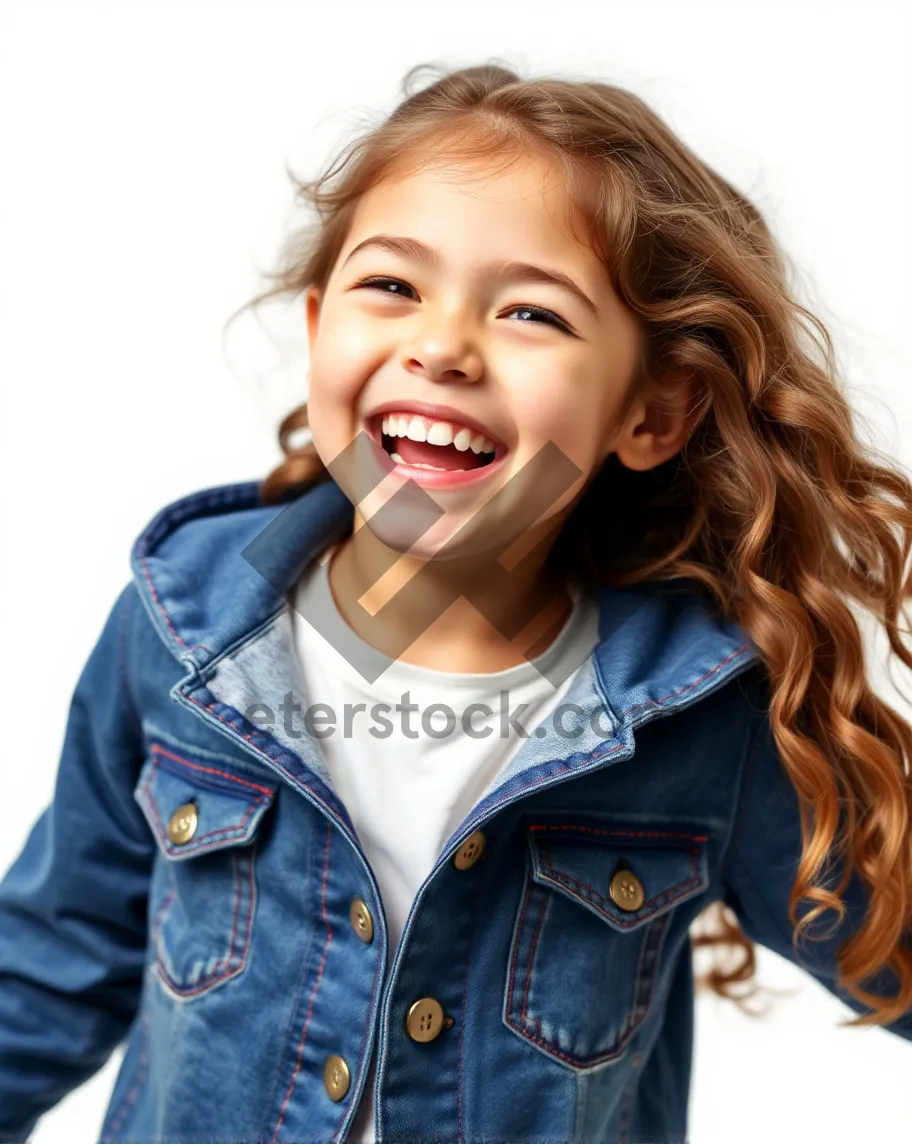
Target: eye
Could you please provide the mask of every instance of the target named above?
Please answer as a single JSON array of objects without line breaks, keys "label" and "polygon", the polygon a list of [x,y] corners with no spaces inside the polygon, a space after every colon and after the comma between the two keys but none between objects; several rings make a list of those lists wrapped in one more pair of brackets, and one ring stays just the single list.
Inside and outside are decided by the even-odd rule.
[{"label": "eye", "polygon": [[[392,296],[404,296],[402,293],[403,289],[408,290],[414,289],[400,280],[392,278],[374,276],[362,279],[357,281],[352,288],[367,287],[379,288],[381,292],[388,293]],[[395,291],[386,291],[381,288],[386,285],[392,285],[399,288]]]},{"label": "eye", "polygon": [[[369,287],[394,297],[405,297],[403,290],[415,292],[412,287],[398,279],[381,276],[373,276],[356,281],[352,288]],[[543,308],[529,305],[517,305],[507,311],[507,315],[515,313],[522,313],[532,316],[528,319],[523,320],[539,324],[547,324],[571,334],[569,327],[555,314],[551,311]],[[385,290],[386,285],[398,288],[394,291]]]},{"label": "eye", "polygon": [[533,315],[532,321],[540,322],[554,326],[567,332],[570,332],[568,327],[552,312],[543,308],[526,305],[518,305],[506,313],[510,314],[517,312]]}]

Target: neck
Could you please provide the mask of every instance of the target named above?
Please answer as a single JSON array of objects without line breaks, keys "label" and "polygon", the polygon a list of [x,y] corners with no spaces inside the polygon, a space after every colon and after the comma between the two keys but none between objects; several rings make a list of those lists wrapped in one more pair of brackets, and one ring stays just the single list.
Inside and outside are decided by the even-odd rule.
[{"label": "neck", "polygon": [[[378,540],[357,512],[353,533],[330,552],[329,585],[340,614],[360,638],[393,659],[438,670],[467,673],[485,673],[504,670],[541,654],[553,642],[570,614],[572,602],[565,584],[544,566],[553,538],[554,524],[547,533],[526,533],[519,556],[512,549],[497,561],[484,552],[445,560],[423,560],[397,552]],[[506,557],[512,554],[516,561],[507,565]]]}]

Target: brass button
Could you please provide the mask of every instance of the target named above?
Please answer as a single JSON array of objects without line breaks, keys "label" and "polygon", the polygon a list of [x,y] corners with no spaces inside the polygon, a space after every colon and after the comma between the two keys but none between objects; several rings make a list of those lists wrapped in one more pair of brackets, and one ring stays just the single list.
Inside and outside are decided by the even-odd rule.
[{"label": "brass button", "polygon": [[406,1029],[409,1036],[413,1041],[425,1043],[431,1041],[437,1037],[444,1025],[444,1016],[442,1007],[436,999],[431,997],[425,997],[417,1001],[409,1008],[406,1020]]},{"label": "brass button", "polygon": [[612,878],[610,885],[610,895],[613,901],[622,909],[629,911],[636,911],[641,907],[645,899],[644,887],[638,877],[629,870],[623,869],[617,871]]},{"label": "brass button", "polygon": [[332,1100],[337,1102],[343,1099],[349,1090],[351,1077],[349,1068],[344,1058],[337,1055],[330,1055],[326,1060],[323,1072],[324,1087]]},{"label": "brass button", "polygon": [[352,901],[349,915],[351,923],[358,937],[365,943],[371,943],[373,936],[373,920],[367,904],[359,897],[355,897]]},{"label": "brass button", "polygon": [[485,850],[486,840],[482,831],[477,830],[468,837],[453,857],[453,864],[456,869],[463,870],[470,868],[481,856]]},{"label": "brass button", "polygon": [[184,844],[192,838],[196,831],[198,823],[198,812],[195,804],[187,802],[178,807],[172,815],[168,824],[168,835],[171,841],[177,845]]}]

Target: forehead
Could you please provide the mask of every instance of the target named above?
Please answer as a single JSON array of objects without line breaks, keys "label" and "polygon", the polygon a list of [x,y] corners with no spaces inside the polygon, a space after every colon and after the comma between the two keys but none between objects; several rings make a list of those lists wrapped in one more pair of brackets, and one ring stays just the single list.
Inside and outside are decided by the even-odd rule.
[{"label": "forehead", "polygon": [[532,156],[499,165],[469,160],[431,163],[415,171],[389,176],[363,195],[354,214],[343,255],[372,233],[393,233],[418,238],[447,252],[467,252],[483,245],[487,257],[567,257],[595,272],[600,265],[592,250],[580,241],[580,219],[553,165]]}]

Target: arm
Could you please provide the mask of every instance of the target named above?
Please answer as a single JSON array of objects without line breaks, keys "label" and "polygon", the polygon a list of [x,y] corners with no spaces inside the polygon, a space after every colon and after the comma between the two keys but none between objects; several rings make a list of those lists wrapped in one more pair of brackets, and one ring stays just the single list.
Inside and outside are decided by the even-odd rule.
[{"label": "arm", "polygon": [[142,729],[130,692],[126,655],[137,590],[131,582],[119,595],[81,673],[70,704],[53,800],[34,824],[24,846],[0,883],[0,1141],[24,1141],[42,1114],[100,1069],[127,1031],[139,1004],[146,947],[146,897],[155,843],[132,796],[142,752]]},{"label": "arm", "polygon": [[[734,912],[747,937],[798,965],[860,1016],[871,1011],[836,985],[836,956],[839,945],[860,928],[867,902],[867,891],[855,870],[842,896],[847,914],[829,938],[799,941],[800,960],[796,957],[791,938],[792,927],[788,917],[788,901],[801,851],[801,834],[798,797],[782,765],[767,715],[757,718],[747,744],[740,791],[740,802],[723,868],[723,900]],[[897,994],[896,976],[885,969],[861,985],[882,997]],[[881,1028],[912,1041],[912,1009],[899,1020]],[[810,927],[813,934],[831,931],[838,918],[829,910]],[[826,883],[833,888],[838,882],[834,860]],[[803,899],[798,908],[798,917],[805,916],[812,904]]]}]

